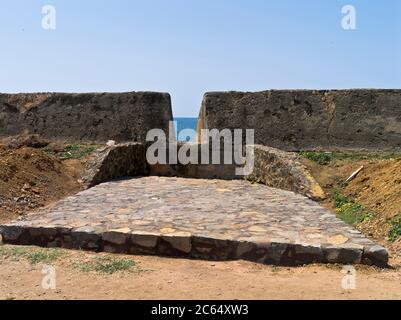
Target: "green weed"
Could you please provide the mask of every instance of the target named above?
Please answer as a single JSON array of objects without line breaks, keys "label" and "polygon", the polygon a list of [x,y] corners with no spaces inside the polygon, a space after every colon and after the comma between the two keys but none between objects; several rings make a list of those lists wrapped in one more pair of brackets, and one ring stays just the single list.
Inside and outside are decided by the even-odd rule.
[{"label": "green weed", "polygon": [[389,233],[388,238],[391,241],[396,241],[401,235],[401,215],[398,215],[396,218],[392,219],[391,223],[390,221],[391,228]]},{"label": "green weed", "polygon": [[321,165],[327,165],[331,162],[335,160],[349,160],[353,161],[370,160],[397,160],[401,159],[401,153],[377,152],[345,152],[316,152],[309,151],[305,152],[301,152],[300,155]]},{"label": "green weed", "polygon": [[112,257],[107,257],[104,256],[100,257],[95,257],[89,261],[79,262],[76,263],[75,266],[82,271],[87,272],[95,272],[107,274],[113,274],[117,272],[127,271],[131,271],[136,265],[135,261],[131,259],[127,259]]},{"label": "green weed", "polygon": [[62,149],[64,150],[59,152],[49,151],[48,154],[57,157],[61,159],[80,159],[87,156],[92,153],[98,149],[94,146],[74,145],[69,145]]},{"label": "green weed", "polygon": [[353,201],[347,197],[343,195],[337,190],[333,192],[334,206],[339,217],[345,222],[350,225],[355,226],[360,223],[367,221],[372,217],[372,212],[366,207]]},{"label": "green weed", "polygon": [[333,158],[331,153],[319,152],[301,152],[301,155],[304,157],[317,163],[320,165],[327,165],[331,162]]},{"label": "green weed", "polygon": [[64,251],[59,249],[45,249],[33,247],[29,247],[21,246],[10,247],[0,246],[0,257],[6,258],[10,258],[18,261],[19,259],[23,258],[27,260],[32,264],[40,264],[38,263],[48,264],[53,262],[57,260],[64,255]]}]

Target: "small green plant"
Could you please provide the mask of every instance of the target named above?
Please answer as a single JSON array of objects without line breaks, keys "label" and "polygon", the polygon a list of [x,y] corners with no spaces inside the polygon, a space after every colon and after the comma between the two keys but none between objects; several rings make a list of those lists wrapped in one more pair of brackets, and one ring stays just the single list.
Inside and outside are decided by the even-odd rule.
[{"label": "small green plant", "polygon": [[278,266],[272,266],[271,270],[273,273],[277,273],[281,271],[280,267]]},{"label": "small green plant", "polygon": [[334,204],[335,208],[340,208],[344,205],[350,202],[348,198],[349,197],[347,197],[343,195],[337,190],[336,190],[334,191],[333,192],[333,196]]},{"label": "small green plant", "polygon": [[28,261],[32,264],[37,264],[42,263],[47,264],[45,263],[50,263],[57,260],[65,254],[60,250],[56,249],[43,249],[41,250],[34,251],[32,252],[28,252],[25,256]]},{"label": "small green plant", "polygon": [[359,152],[347,152],[349,153],[341,152],[336,152],[334,153],[333,154],[333,159],[340,160],[351,160],[355,161],[366,160],[396,160],[401,159],[401,153],[378,152],[367,152],[363,153]]},{"label": "small green plant", "polygon": [[44,263],[44,264],[51,263],[57,260],[64,255],[63,250],[57,249],[44,249],[33,247],[27,247],[23,246],[19,247],[10,247],[0,246],[0,257],[9,258],[16,260],[18,260],[21,258],[27,259],[31,264],[35,264]]},{"label": "small green plant", "polygon": [[367,221],[371,218],[372,214],[370,210],[364,206],[360,204],[356,203],[340,193],[337,189],[333,193],[334,206],[339,217],[345,222],[350,225],[355,226],[360,223]]},{"label": "small green plant", "polygon": [[401,238],[401,215],[399,215],[393,219],[392,220],[390,223],[391,227],[388,237],[389,241],[396,241],[400,236]]},{"label": "small green plant", "polygon": [[59,152],[49,151],[48,154],[54,156],[55,156],[61,159],[79,159],[85,157],[94,152],[97,148],[94,146],[74,145],[68,145],[63,149],[64,150]]},{"label": "small green plant", "polygon": [[75,266],[78,267],[81,271],[88,272],[95,272],[107,274],[113,274],[117,272],[127,271],[131,271],[136,264],[134,260],[103,256],[104,257],[96,257],[88,261],[76,263]]},{"label": "small green plant", "polygon": [[333,158],[331,153],[321,152],[301,152],[301,155],[306,158],[319,164],[320,165],[327,165],[331,162]]},{"label": "small green plant", "polygon": [[326,165],[335,160],[349,160],[353,161],[370,160],[401,160],[401,153],[391,152],[315,152],[309,151],[307,152],[301,152],[300,155],[321,165]]},{"label": "small green plant", "polygon": [[347,182],[341,178],[337,177],[336,180],[336,184],[337,188],[342,189],[346,188],[348,186],[348,182]]}]

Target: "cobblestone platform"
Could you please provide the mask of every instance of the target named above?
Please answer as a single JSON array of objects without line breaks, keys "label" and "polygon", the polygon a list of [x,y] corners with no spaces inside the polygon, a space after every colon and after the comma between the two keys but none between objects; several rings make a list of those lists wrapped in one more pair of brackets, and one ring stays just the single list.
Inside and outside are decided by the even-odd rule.
[{"label": "cobblestone platform", "polygon": [[241,180],[230,181],[214,180],[198,180],[179,178],[145,177],[104,183],[61,201],[51,208],[29,215],[26,219],[0,227],[0,232],[5,243],[71,248],[118,253],[147,254],[216,260],[242,259],[275,265],[295,265],[315,262],[388,265],[388,254],[386,249],[365,238],[362,234],[342,222],[334,215],[311,200],[291,192],[275,189]]}]

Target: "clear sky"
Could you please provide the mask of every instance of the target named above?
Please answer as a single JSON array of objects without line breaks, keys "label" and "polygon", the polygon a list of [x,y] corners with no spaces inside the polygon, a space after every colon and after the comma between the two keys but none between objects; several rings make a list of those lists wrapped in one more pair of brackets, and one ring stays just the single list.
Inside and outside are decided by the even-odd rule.
[{"label": "clear sky", "polygon": [[[55,91],[61,92],[130,91],[148,90],[169,92],[172,96],[175,116],[197,116],[203,93],[207,91],[234,90],[252,91],[269,89],[302,88],[401,88],[401,0],[179,0],[0,0],[0,92],[22,92]],[[356,30],[344,30],[341,26],[342,6],[352,4],[356,9]],[[50,4],[56,8],[56,31],[42,29],[42,6]]]}]

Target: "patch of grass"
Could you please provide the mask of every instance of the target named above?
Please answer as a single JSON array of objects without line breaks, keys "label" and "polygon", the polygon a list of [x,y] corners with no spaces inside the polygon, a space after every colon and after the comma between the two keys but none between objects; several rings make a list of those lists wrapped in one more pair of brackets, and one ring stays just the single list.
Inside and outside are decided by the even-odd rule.
[{"label": "patch of grass", "polygon": [[342,189],[346,188],[348,186],[348,182],[347,182],[341,178],[340,177],[336,177],[336,184],[337,188]]},{"label": "patch of grass", "polygon": [[63,250],[57,249],[45,249],[33,247],[18,246],[14,247],[10,247],[0,246],[0,257],[6,258],[10,258],[18,261],[19,259],[23,258],[27,260],[32,264],[37,264],[41,263],[45,264],[49,264],[61,258],[64,254]]},{"label": "patch of grass", "polygon": [[92,153],[98,149],[94,146],[76,145],[68,145],[63,149],[64,150],[59,152],[49,151],[48,154],[54,156],[55,156],[61,159],[79,159],[87,156]]},{"label": "patch of grass", "polygon": [[353,161],[370,160],[397,160],[401,159],[401,153],[381,152],[316,152],[308,151],[306,152],[301,152],[300,155],[321,165],[327,165],[331,162],[335,160],[349,160]]},{"label": "patch of grass", "polygon": [[325,165],[329,164],[332,160],[332,155],[331,153],[321,152],[301,152],[300,155],[319,164],[320,165]]},{"label": "patch of grass", "polygon": [[334,204],[335,208],[340,208],[344,205],[348,204],[350,202],[349,198],[340,193],[338,190],[334,190],[332,195],[333,195]]},{"label": "patch of grass", "polygon": [[132,268],[136,266],[136,262],[132,259],[128,259],[113,257],[101,256],[103,257],[96,257],[88,261],[83,262],[75,263],[75,266],[82,271],[87,272],[94,272],[106,274],[113,274],[117,272],[132,271]]},{"label": "patch of grass", "polygon": [[372,153],[361,153],[355,152],[351,153],[335,152],[337,153],[333,153],[333,158],[339,160],[352,160],[356,161],[365,160],[396,160],[401,159],[401,153],[396,153],[382,152],[376,153],[378,152]]},{"label": "patch of grass", "polygon": [[334,206],[339,217],[345,222],[350,225],[355,226],[370,219],[373,213],[366,207],[353,201],[347,197],[343,195],[336,189],[333,193]]},{"label": "patch of grass", "polygon": [[281,271],[281,268],[278,266],[273,266],[272,265],[271,270],[273,273],[277,273]]},{"label": "patch of grass", "polygon": [[401,238],[401,214],[396,217],[390,222],[391,227],[388,237],[389,241],[396,241],[400,236]]},{"label": "patch of grass", "polygon": [[32,264],[37,264],[42,263],[47,264],[57,260],[63,256],[64,254],[65,253],[58,249],[43,249],[41,250],[34,251],[32,252],[28,252],[25,256],[28,261]]}]

